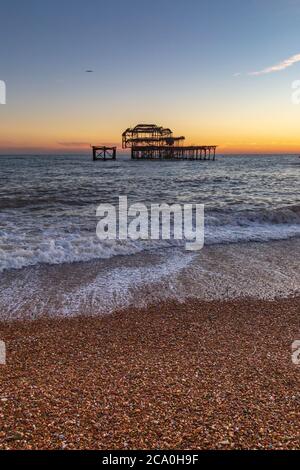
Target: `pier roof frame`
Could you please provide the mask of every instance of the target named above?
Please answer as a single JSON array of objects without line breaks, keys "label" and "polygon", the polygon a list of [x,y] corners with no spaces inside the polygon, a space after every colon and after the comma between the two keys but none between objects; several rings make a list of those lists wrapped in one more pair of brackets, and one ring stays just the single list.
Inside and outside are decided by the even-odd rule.
[{"label": "pier roof frame", "polygon": [[124,131],[122,135],[122,148],[131,148],[136,146],[151,145],[163,145],[170,146],[179,143],[185,139],[185,136],[174,137],[171,129],[158,126],[154,124],[149,124],[141,123],[132,128],[129,128]]}]

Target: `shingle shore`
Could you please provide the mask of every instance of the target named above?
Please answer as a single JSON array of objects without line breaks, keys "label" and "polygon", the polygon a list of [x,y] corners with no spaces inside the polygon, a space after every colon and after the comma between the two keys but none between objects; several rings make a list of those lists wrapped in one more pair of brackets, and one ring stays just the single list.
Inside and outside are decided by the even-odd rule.
[{"label": "shingle shore", "polygon": [[7,342],[7,366],[0,366],[0,449],[240,449],[244,448],[283,449],[300,448],[300,367],[293,365],[291,358],[291,343],[300,337],[300,298],[273,301],[241,300],[222,302],[208,302],[166,303],[140,311],[131,310],[100,318],[84,316],[71,319],[45,319],[29,322],[0,323],[0,339]]}]

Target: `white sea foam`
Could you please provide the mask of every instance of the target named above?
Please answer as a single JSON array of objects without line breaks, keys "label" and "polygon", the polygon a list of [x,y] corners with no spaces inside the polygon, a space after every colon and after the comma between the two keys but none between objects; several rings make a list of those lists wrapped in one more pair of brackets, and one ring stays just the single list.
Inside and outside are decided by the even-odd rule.
[{"label": "white sea foam", "polygon": [[299,250],[300,240],[295,239],[285,242],[233,244],[206,247],[199,253],[189,253],[181,249],[174,249],[169,252],[163,251],[159,254],[142,253],[132,257],[114,258],[104,261],[59,265],[41,265],[3,273],[0,294],[0,319],[38,318],[44,315],[51,316],[101,315],[131,307],[139,308],[154,304],[158,305],[165,300],[174,300],[182,302],[191,298],[205,300],[228,299],[246,297],[270,299],[300,294],[299,267],[295,255]]},{"label": "white sea foam", "polygon": [[96,208],[99,203],[117,203],[117,195],[129,195],[129,204],[136,202],[155,203],[197,203],[205,205],[205,245],[235,243],[256,241],[261,242],[289,239],[300,235],[299,173],[300,166],[293,156],[235,157],[218,158],[216,162],[135,162],[124,159],[114,162],[96,165],[82,157],[17,157],[13,159],[0,156],[0,272],[37,265],[71,263],[83,261],[114,259],[116,257],[166,249],[170,252],[185,243],[176,241],[99,241],[96,236]]},{"label": "white sea foam", "polygon": [[[98,259],[107,259],[117,256],[133,255],[139,252],[183,246],[185,241],[171,240],[160,240],[138,241],[127,240],[123,241],[115,240],[99,241],[96,236],[86,233],[65,233],[63,237],[52,230],[51,238],[39,235],[29,240],[18,240],[16,236],[0,236],[0,272],[9,269],[14,269],[37,264],[55,264],[68,263]],[[207,224],[205,230],[205,245],[228,243],[235,243],[251,241],[263,242],[290,238],[300,236],[300,224],[266,223],[247,222],[244,220],[237,224],[213,225]]]},{"label": "white sea foam", "polygon": [[[174,279],[182,270],[186,269],[194,258],[194,254],[184,254],[176,252],[171,256],[163,256],[159,262],[147,266],[131,267],[126,266],[114,268],[109,270],[109,277],[103,276],[103,273],[96,275],[92,282],[83,283],[78,287],[68,292],[63,294],[63,307],[62,311],[64,316],[74,315],[79,314],[88,307],[90,313],[108,313],[121,308],[126,308],[137,301],[139,306],[146,306],[150,300],[149,296],[153,293],[153,285],[160,285],[161,292],[156,292],[159,298],[163,298],[164,283]],[[144,295],[148,290],[148,296]]]}]

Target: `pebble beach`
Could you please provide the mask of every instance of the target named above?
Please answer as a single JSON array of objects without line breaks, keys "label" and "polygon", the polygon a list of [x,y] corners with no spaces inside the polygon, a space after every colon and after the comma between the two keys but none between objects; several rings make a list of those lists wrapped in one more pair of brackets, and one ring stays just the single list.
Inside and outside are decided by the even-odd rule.
[{"label": "pebble beach", "polygon": [[30,321],[0,322],[0,334],[7,347],[7,364],[0,366],[0,449],[300,449],[300,368],[291,362],[291,344],[300,337],[299,311],[300,301],[298,297],[273,301],[253,300],[214,301],[210,302],[191,301],[186,303],[170,302],[150,306],[143,310],[129,310],[97,318],[86,315],[70,319],[46,318]]}]

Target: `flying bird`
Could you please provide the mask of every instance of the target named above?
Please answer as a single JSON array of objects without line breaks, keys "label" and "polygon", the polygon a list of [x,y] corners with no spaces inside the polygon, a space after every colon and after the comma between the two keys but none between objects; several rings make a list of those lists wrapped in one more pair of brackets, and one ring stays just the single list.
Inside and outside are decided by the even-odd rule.
[{"label": "flying bird", "polygon": [[95,71],[91,70],[86,70],[86,73],[93,73]]}]

